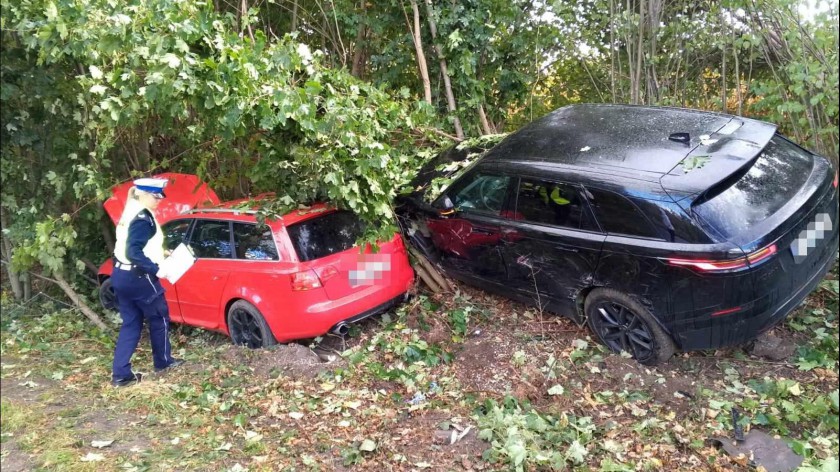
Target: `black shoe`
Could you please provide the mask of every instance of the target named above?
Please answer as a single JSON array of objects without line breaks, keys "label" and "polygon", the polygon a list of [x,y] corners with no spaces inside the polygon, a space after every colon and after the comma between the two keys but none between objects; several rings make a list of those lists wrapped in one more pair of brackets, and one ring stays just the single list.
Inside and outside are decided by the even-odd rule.
[{"label": "black shoe", "polygon": [[126,387],[140,382],[142,378],[142,373],[135,373],[133,377],[131,377],[120,379],[115,379],[111,382],[113,386],[118,387]]},{"label": "black shoe", "polygon": [[185,363],[186,361],[182,359],[179,359],[173,358],[169,365],[165,367],[161,368],[155,368],[155,372],[159,373],[179,366]]}]

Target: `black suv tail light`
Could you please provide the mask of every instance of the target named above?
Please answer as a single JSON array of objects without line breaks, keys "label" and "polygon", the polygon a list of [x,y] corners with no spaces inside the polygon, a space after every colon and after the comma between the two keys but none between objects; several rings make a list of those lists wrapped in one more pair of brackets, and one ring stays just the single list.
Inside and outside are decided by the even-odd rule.
[{"label": "black suv tail light", "polygon": [[777,247],[775,243],[749,254],[745,257],[735,259],[725,260],[691,259],[667,259],[668,264],[676,266],[682,266],[692,268],[702,272],[717,273],[736,272],[758,264],[767,260],[777,253]]}]

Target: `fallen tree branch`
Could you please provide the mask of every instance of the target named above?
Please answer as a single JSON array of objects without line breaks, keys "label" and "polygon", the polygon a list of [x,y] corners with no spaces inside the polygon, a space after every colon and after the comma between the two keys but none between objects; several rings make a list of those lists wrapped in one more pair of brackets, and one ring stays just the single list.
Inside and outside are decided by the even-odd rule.
[{"label": "fallen tree branch", "polygon": [[69,284],[63,278],[60,273],[56,273],[54,282],[60,287],[71,300],[82,312],[86,317],[98,327],[104,331],[109,331],[110,329],[101,319],[81,298]]},{"label": "fallen tree branch", "polygon": [[85,259],[80,259],[83,264],[96,275],[98,274],[99,270],[99,268],[91,262]]},{"label": "fallen tree branch", "polygon": [[443,291],[443,287],[437,284],[435,280],[426,270],[423,266],[418,263],[418,264],[414,266],[415,271],[419,277],[427,286],[433,293],[438,293]]},{"label": "fallen tree branch", "polygon": [[420,128],[425,131],[429,131],[452,140],[456,142],[460,142],[463,141],[463,138],[459,138],[456,136],[447,133],[435,128]]},{"label": "fallen tree branch", "polygon": [[448,280],[440,273],[428,259],[413,247],[409,246],[409,251],[415,261],[414,268],[418,275],[434,293],[445,292],[453,292],[454,288]]}]

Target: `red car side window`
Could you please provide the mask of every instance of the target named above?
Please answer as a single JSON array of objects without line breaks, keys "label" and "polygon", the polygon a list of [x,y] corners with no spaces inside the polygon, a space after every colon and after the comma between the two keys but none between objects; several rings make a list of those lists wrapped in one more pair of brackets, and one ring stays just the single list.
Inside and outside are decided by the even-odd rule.
[{"label": "red car side window", "polygon": [[207,258],[226,259],[232,257],[231,243],[230,222],[226,221],[210,220],[198,220],[191,236],[190,245],[196,257],[201,258]]},{"label": "red car side window", "polygon": [[247,223],[234,223],[234,241],[236,256],[237,259],[253,260],[278,260],[279,258],[271,229],[267,226]]}]

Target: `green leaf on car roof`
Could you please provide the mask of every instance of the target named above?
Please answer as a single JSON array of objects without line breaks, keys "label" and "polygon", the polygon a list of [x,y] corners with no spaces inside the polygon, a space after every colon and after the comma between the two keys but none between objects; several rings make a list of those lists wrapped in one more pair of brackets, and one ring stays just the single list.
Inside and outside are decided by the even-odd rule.
[{"label": "green leaf on car roof", "polygon": [[707,164],[711,160],[709,156],[689,156],[682,161],[683,172],[687,173],[693,170],[701,168]]}]

